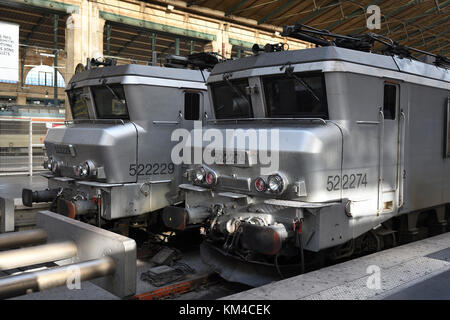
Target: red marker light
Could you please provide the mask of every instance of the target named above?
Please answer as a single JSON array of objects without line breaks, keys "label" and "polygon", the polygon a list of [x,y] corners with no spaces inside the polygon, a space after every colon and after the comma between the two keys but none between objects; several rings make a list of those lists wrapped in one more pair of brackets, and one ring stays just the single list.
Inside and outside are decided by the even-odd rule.
[{"label": "red marker light", "polygon": [[215,184],[216,180],[216,176],[213,173],[209,172],[208,172],[206,176],[206,183],[210,185]]},{"label": "red marker light", "polygon": [[256,179],[255,183],[255,187],[257,191],[262,192],[266,190],[266,184],[264,180],[260,177]]}]

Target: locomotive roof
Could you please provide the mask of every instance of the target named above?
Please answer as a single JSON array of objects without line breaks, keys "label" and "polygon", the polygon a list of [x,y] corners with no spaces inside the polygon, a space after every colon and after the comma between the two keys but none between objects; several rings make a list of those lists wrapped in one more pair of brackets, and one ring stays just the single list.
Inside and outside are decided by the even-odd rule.
[{"label": "locomotive roof", "polygon": [[[127,64],[129,65],[112,66],[96,68],[91,69],[75,74],[68,83],[71,83],[101,78],[128,76],[150,77],[166,79],[187,81],[200,82],[205,83],[200,70],[195,70],[149,66],[133,64]],[[208,72],[204,72],[205,79],[208,77]]]},{"label": "locomotive roof", "polygon": [[[371,53],[332,46],[298,50],[292,50],[277,52],[263,53],[239,59],[217,64],[211,72],[211,76],[239,71],[243,71],[258,68],[280,66],[290,64],[296,64],[313,62],[336,61],[348,62],[373,67],[412,74],[443,81],[450,82],[450,70],[430,64],[409,59]],[[218,77],[211,77],[216,79]]]}]

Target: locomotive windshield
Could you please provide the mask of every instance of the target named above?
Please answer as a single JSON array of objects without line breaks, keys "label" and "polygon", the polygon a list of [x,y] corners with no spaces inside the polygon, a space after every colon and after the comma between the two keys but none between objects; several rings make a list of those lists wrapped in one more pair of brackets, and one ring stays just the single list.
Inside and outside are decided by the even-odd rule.
[{"label": "locomotive windshield", "polygon": [[216,120],[217,119],[253,118],[253,114],[251,98],[246,92],[246,88],[249,86],[248,79],[236,80],[232,81],[228,80],[211,85]]},{"label": "locomotive windshield", "polygon": [[82,87],[78,89],[72,90],[68,92],[70,106],[71,106],[72,115],[73,119],[89,119],[88,108],[88,106],[85,98],[85,94]]},{"label": "locomotive windshield", "polygon": [[100,119],[121,119],[128,120],[129,116],[125,96],[124,89],[122,85],[110,85],[106,84],[101,86],[92,87],[92,93],[94,98],[96,110],[97,118]]},{"label": "locomotive windshield", "polygon": [[263,78],[263,82],[265,95],[267,117],[274,118],[319,118],[328,119],[328,112],[326,100],[326,95],[324,78],[321,73],[312,73],[307,74],[303,73],[288,73],[283,75],[270,76]]}]

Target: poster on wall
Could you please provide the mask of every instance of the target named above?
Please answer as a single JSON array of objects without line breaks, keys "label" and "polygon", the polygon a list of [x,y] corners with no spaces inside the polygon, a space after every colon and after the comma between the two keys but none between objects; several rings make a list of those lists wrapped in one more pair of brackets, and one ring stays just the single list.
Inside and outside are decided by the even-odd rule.
[{"label": "poster on wall", "polygon": [[19,25],[7,22],[0,21],[0,80],[6,81],[19,82]]}]

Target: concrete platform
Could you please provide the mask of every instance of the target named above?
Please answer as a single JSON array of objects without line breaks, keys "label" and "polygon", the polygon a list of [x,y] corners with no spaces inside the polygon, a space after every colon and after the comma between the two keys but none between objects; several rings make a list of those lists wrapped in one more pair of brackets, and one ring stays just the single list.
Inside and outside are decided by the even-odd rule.
[{"label": "concrete platform", "polygon": [[225,297],[222,299],[237,300],[342,300],[391,299],[450,299],[450,236],[450,232],[430,238],[383,251],[305,274],[297,276]]}]

